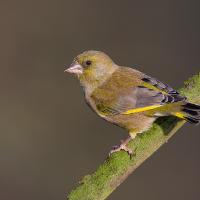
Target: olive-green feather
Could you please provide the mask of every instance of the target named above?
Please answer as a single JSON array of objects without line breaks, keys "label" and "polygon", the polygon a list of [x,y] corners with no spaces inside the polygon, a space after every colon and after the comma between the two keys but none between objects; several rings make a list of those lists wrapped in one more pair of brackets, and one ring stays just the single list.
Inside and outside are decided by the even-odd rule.
[{"label": "olive-green feather", "polygon": [[178,92],[168,85],[152,77],[148,76],[141,72],[131,68],[119,66],[113,62],[113,61],[109,56],[102,52],[96,51],[86,51],[75,58],[74,63],[75,63],[82,67],[82,73],[78,75],[80,82],[83,87],[88,105],[98,114],[105,119],[129,130],[129,132],[141,132],[148,129],[156,118],[160,116],[173,115],[193,123],[199,122],[200,118],[200,109],[198,105],[188,103],[185,97],[181,96]]}]

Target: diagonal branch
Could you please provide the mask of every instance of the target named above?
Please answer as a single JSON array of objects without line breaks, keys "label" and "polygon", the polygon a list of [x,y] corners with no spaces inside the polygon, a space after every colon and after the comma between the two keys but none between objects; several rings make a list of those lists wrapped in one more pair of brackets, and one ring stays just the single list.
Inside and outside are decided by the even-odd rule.
[{"label": "diagonal branch", "polygon": [[[168,141],[170,137],[174,135],[177,131],[177,130],[183,126],[185,122],[175,117],[164,117],[159,119],[153,124],[152,128],[143,134],[138,135],[133,141],[129,142],[128,146],[134,150],[135,154],[131,160],[127,153],[122,151],[117,153],[113,153],[111,157],[106,159],[103,164],[101,164],[95,172],[90,175],[86,175],[80,182],[78,186],[73,190],[71,192],[67,197],[68,200],[103,200],[107,198],[131,173],[149,157],[162,145]],[[185,95],[188,99],[190,101],[194,103],[200,104],[200,72],[198,75],[194,76],[185,82],[185,86],[180,90],[181,94]]]}]

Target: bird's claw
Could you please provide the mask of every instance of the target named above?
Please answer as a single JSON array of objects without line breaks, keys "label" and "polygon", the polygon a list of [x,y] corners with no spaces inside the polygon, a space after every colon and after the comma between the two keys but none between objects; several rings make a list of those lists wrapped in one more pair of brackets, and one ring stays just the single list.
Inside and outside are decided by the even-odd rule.
[{"label": "bird's claw", "polygon": [[127,152],[130,157],[130,159],[133,155],[133,151],[125,145],[122,143],[121,145],[117,146],[113,146],[112,150],[110,151],[109,156],[110,156],[114,153],[122,150],[126,152]]}]

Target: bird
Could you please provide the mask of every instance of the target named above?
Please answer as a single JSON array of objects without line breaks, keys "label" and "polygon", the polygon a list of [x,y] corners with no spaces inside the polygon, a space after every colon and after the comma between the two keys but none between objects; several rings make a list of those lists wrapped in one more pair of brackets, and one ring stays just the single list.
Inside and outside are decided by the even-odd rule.
[{"label": "bird", "polygon": [[151,127],[153,123],[158,117],[165,116],[175,116],[192,124],[198,124],[200,121],[200,105],[190,103],[185,96],[183,96],[178,92],[168,85],[144,73],[130,67],[122,66],[117,65],[106,53],[100,51],[90,50],[82,53],[75,57],[71,65],[67,68],[65,67],[64,73],[70,73],[75,75],[78,79],[83,89],[86,102],[93,111],[99,116],[109,122],[125,129],[129,133],[129,137],[126,139],[121,141],[121,144],[112,148],[109,155],[122,150],[126,151],[129,155],[133,155],[133,150],[127,147],[128,142],[134,139],[137,135],[146,131]]}]

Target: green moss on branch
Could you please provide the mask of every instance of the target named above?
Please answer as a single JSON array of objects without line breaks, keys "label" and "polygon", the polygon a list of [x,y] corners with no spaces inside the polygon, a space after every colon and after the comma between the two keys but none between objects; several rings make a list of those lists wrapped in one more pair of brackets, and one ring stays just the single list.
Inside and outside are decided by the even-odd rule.
[{"label": "green moss on branch", "polygon": [[[107,198],[128,176],[130,174],[141,164],[149,157],[162,145],[167,142],[170,137],[174,135],[177,131],[185,122],[174,117],[164,117],[158,119],[153,125],[151,129],[144,133],[137,136],[133,141],[129,142],[128,146],[134,150],[135,154],[131,160],[126,152],[121,151],[113,154],[111,157],[106,159],[103,164],[101,164],[95,172],[90,175],[86,175],[80,182],[78,186],[73,190],[71,192],[67,197],[68,200],[103,200]],[[181,94],[186,96],[191,102],[195,103],[200,104],[200,72],[198,75],[194,76],[185,82],[185,86],[180,90]]]}]

